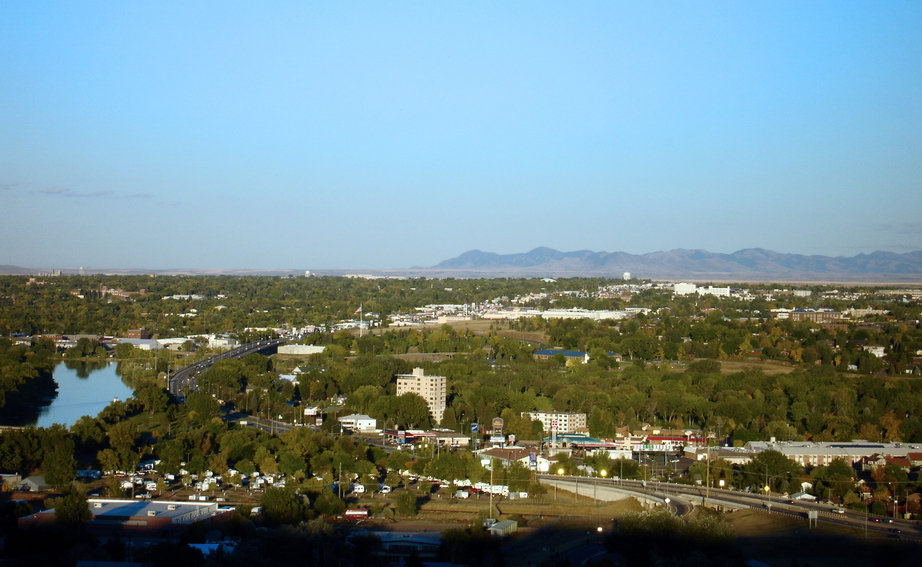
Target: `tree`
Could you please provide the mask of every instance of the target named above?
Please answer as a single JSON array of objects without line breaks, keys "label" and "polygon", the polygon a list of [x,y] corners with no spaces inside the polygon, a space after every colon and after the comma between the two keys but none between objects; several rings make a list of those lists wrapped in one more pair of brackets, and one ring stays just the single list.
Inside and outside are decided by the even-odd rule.
[{"label": "tree", "polygon": [[169,396],[165,390],[153,384],[146,384],[135,391],[133,397],[140,402],[147,411],[152,414],[156,412],[163,412],[166,408],[169,401]]},{"label": "tree", "polygon": [[465,479],[467,476],[467,467],[465,462],[458,454],[446,451],[439,456],[428,463],[425,470],[427,475],[437,479],[449,481]]},{"label": "tree", "polygon": [[69,486],[62,497],[56,500],[54,509],[56,522],[68,526],[74,526],[82,524],[92,519],[92,513],[89,507],[82,485],[75,483]]},{"label": "tree", "polygon": [[44,458],[42,464],[42,468],[46,481],[53,486],[62,486],[73,481],[76,475],[76,462],[73,455],[74,447],[74,442],[68,437],[60,437],[53,440],[50,448],[46,449]]},{"label": "tree", "polygon": [[289,488],[275,488],[269,487],[259,500],[264,509],[263,514],[267,521],[274,524],[289,523],[295,523],[300,521],[305,518],[305,506],[301,496]]},{"label": "tree", "polygon": [[424,399],[417,394],[411,392],[396,397],[392,406],[393,418],[397,426],[403,428],[418,428],[425,429],[431,426],[431,418],[428,407]]},{"label": "tree", "polygon": [[846,494],[853,492],[855,471],[844,459],[835,459],[830,465],[822,467],[816,467],[811,472],[811,476],[814,480],[814,494],[819,497],[824,498],[834,498],[838,500],[843,500]]},{"label": "tree", "polygon": [[106,434],[102,426],[98,420],[89,416],[83,416],[74,423],[70,428],[72,433],[81,444],[86,448],[96,448],[105,440]]},{"label": "tree", "polygon": [[294,475],[298,473],[303,473],[306,467],[306,462],[301,456],[294,452],[289,450],[284,450],[279,455],[278,467],[279,471],[287,475]]},{"label": "tree", "polygon": [[345,511],[346,507],[345,502],[337,496],[331,492],[326,491],[317,496],[314,502],[314,509],[318,514],[330,516],[335,516],[340,515]]},{"label": "tree", "polygon": [[505,470],[502,476],[509,487],[510,491],[519,492],[527,491],[531,482],[532,477],[532,473],[525,465],[518,461],[515,461]]},{"label": "tree", "polygon": [[116,345],[115,350],[116,357],[120,359],[129,359],[133,357],[136,351],[133,345],[129,343],[120,343]]},{"label": "tree", "polygon": [[397,513],[406,516],[415,516],[417,513],[417,497],[415,493],[407,490],[401,490],[395,492],[393,496]]},{"label": "tree", "polygon": [[119,464],[119,458],[117,453],[113,449],[107,448],[97,452],[97,459],[103,471],[109,473],[118,470]]},{"label": "tree", "polygon": [[186,396],[186,409],[187,415],[190,421],[195,424],[202,425],[214,418],[220,416],[220,405],[216,399],[209,395],[201,392],[196,392]]},{"label": "tree", "polygon": [[789,492],[794,478],[803,473],[802,467],[778,451],[768,450],[757,454],[749,463],[743,466],[743,472],[746,482],[753,486],[762,487],[767,480],[772,491],[779,492]]}]

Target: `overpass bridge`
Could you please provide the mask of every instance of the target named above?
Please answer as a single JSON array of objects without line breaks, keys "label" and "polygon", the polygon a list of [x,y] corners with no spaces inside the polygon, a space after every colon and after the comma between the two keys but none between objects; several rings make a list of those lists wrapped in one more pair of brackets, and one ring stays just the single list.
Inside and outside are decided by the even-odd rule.
[{"label": "overpass bridge", "polygon": [[285,338],[266,339],[242,345],[230,350],[212,356],[206,359],[181,369],[171,374],[168,379],[168,389],[171,394],[179,398],[187,391],[192,392],[197,391],[196,377],[206,371],[217,361],[227,359],[240,359],[254,353],[267,354],[276,354],[279,345],[289,342],[300,340],[300,336]]},{"label": "overpass bridge", "polygon": [[537,477],[541,484],[560,488],[584,497],[605,501],[618,500],[632,495],[648,507],[664,506],[676,515],[687,515],[695,506],[712,507],[728,511],[749,509],[773,515],[778,515],[818,522],[851,528],[860,534],[891,537],[922,543],[922,526],[912,521],[875,516],[820,503],[796,501],[785,495],[773,494],[756,494],[715,487],[709,489],[695,485],[621,479],[601,479],[597,477],[581,477],[545,474]]}]

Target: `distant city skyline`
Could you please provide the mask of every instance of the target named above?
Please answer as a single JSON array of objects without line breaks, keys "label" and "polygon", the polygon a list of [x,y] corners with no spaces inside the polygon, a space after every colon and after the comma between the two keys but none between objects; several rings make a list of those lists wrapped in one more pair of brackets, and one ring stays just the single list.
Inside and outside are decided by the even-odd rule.
[{"label": "distant city skyline", "polygon": [[831,256],[922,250],[922,2],[626,3],[370,3],[347,6],[282,2],[257,7],[207,3],[8,2],[0,4],[0,238],[0,263],[20,266],[173,269],[380,269],[431,266],[474,248],[506,255],[536,248],[644,253],[681,248],[727,253],[747,248]]}]

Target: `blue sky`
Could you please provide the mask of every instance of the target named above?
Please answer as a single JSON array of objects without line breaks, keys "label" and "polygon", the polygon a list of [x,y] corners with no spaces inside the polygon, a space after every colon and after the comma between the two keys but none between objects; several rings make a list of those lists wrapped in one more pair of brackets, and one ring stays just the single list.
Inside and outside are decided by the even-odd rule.
[{"label": "blue sky", "polygon": [[848,256],[876,250],[922,250],[922,2],[268,2],[0,2],[0,263],[34,267],[193,268],[391,268],[427,266],[474,248],[502,253],[523,252],[538,246],[638,253],[688,247],[723,253],[757,246],[783,252]]}]

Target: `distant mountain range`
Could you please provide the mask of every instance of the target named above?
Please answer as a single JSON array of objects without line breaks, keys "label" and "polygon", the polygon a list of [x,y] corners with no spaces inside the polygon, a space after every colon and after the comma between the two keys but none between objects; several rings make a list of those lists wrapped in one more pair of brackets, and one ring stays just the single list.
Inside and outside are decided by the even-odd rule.
[{"label": "distant mountain range", "polygon": [[472,276],[598,276],[619,277],[626,271],[635,277],[646,278],[735,281],[813,281],[922,282],[922,250],[901,254],[881,251],[849,257],[835,257],[778,253],[763,249],[745,249],[729,254],[714,253],[703,250],[676,249],[637,255],[621,252],[595,252],[587,250],[564,252],[541,246],[527,253],[501,254],[472,250],[433,266],[432,270],[439,273]]},{"label": "distant mountain range", "polygon": [[[728,282],[767,282],[922,283],[922,250],[902,254],[880,251],[848,257],[836,257],[779,253],[763,249],[745,249],[729,254],[714,253],[703,250],[676,249],[637,255],[623,252],[595,252],[587,250],[564,252],[545,247],[540,247],[525,253],[501,254],[472,250],[433,266],[402,269],[376,269],[328,270],[311,268],[311,273],[317,275],[366,274],[376,276],[436,277],[621,277],[626,271],[636,278],[674,280]],[[211,269],[109,269],[87,268],[85,274],[232,275],[294,276],[305,275],[302,269],[251,270]],[[0,265],[0,274],[47,274],[50,270]],[[78,268],[62,268],[61,273],[71,275],[81,273]]]}]

